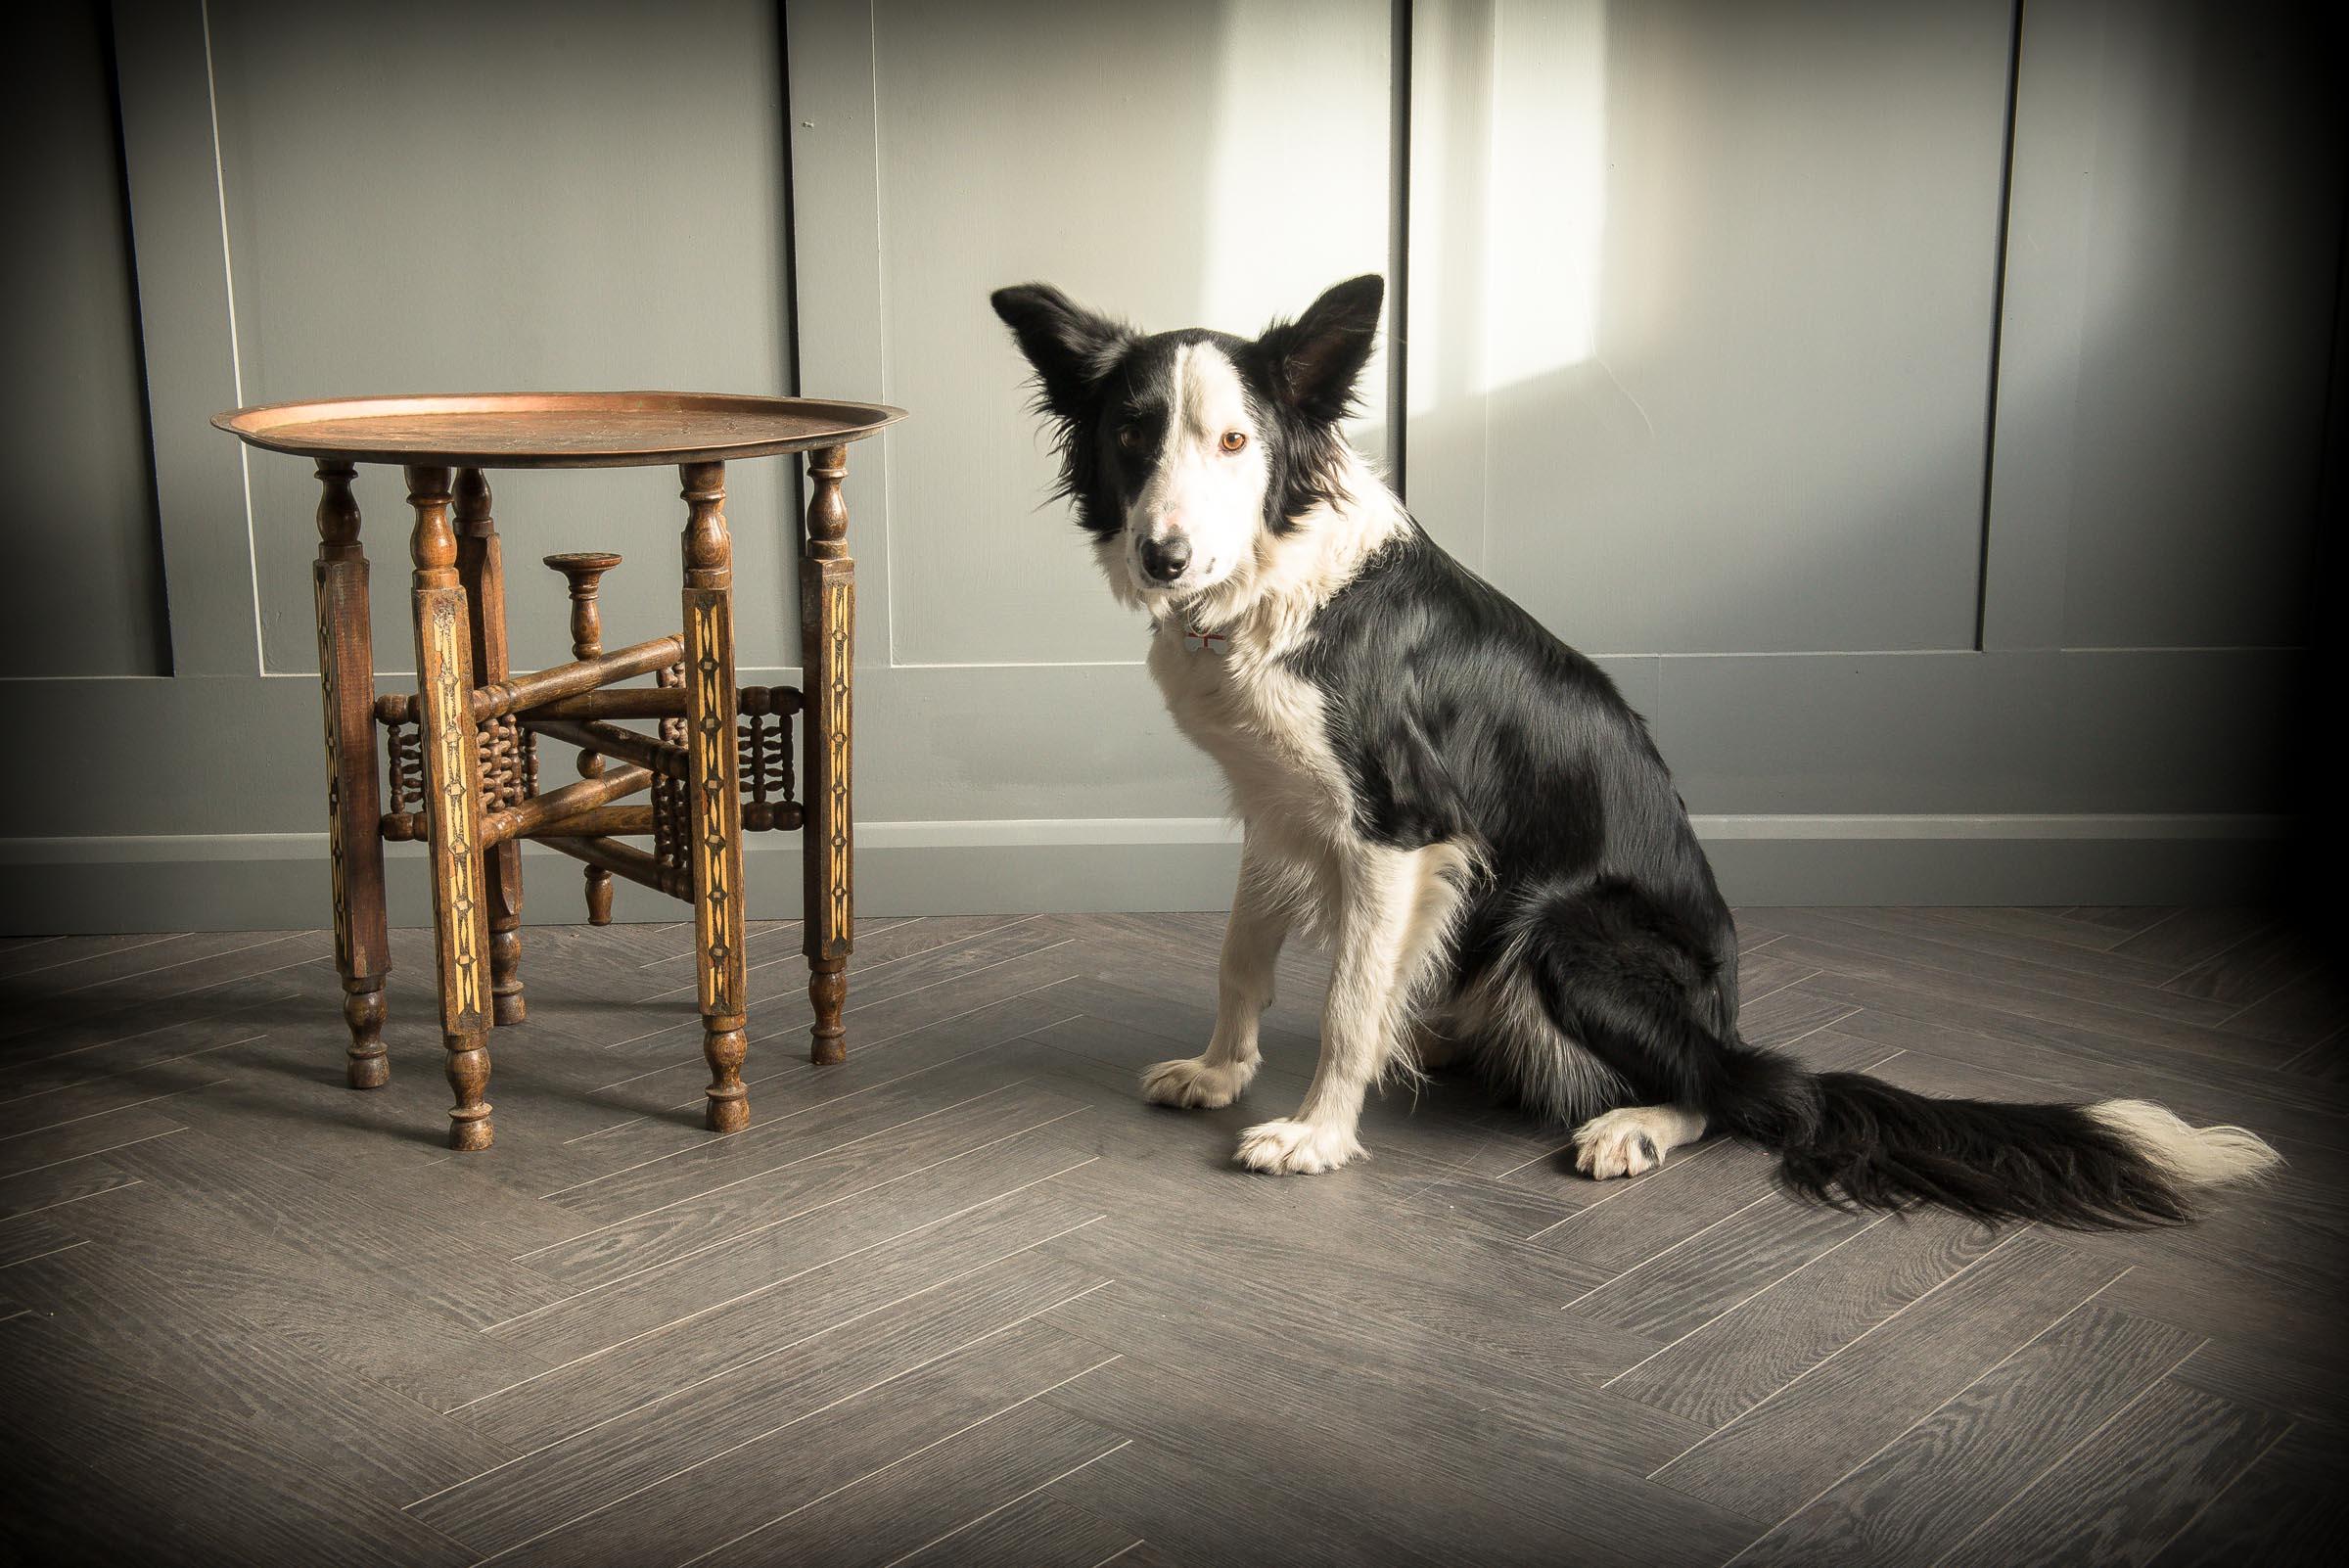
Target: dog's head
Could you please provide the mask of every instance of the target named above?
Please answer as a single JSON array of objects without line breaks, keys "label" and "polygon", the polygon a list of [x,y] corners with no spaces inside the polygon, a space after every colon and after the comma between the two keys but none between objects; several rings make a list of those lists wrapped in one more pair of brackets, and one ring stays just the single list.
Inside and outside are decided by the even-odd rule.
[{"label": "dog's head", "polygon": [[1339,425],[1353,409],[1357,380],[1371,352],[1383,295],[1382,278],[1369,274],[1332,287],[1294,322],[1276,322],[1254,342],[1201,328],[1147,336],[1078,305],[1050,285],[1031,284],[995,291],[990,300],[1036,374],[1038,410],[1054,421],[1062,470],[1059,492],[1075,502],[1078,520],[1093,536],[1105,571],[1121,599],[1151,609],[1194,599],[1226,584],[1241,588],[1264,569],[1265,551],[1334,495],[1351,453]]}]

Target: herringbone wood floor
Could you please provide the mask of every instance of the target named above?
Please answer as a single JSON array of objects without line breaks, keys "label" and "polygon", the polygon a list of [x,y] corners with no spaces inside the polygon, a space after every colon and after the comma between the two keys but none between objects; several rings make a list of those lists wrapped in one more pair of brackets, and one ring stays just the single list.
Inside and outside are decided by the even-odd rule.
[{"label": "herringbone wood floor", "polygon": [[2045,1098],[2138,1093],[2267,1132],[2293,1162],[2264,1192],[2222,1195],[2199,1226],[2160,1235],[1987,1234],[1946,1218],[1875,1219],[1802,1207],[1776,1194],[1754,1151],[1705,1143],[1636,1181],[1590,1184],[1557,1162],[1564,1131],[1495,1111],[1459,1083],[1373,1106],[1370,1164],[1326,1178],[1256,1178],[1225,1164],[1237,1129],[1290,1108],[1311,1063],[1322,963],[1299,952],[1267,1026],[1268,1067],[1244,1106],[1189,1116],[1139,1104],[1134,1070],[1205,1041],[1219,920],[1199,915],[872,921],[860,932],[846,1068],[810,1069],[793,928],[754,938],[753,1130],[722,1141],[698,1130],[701,1074],[684,933],[672,927],[529,931],[530,1024],[495,1038],[496,1149],[451,1157],[422,933],[399,935],[388,1090],[347,1092],[328,939],[316,932],[20,941],[0,945],[0,1399],[8,1549],[25,1562],[1118,1563],[2270,1563],[2334,1561],[2344,1544],[2341,1309],[2349,1158],[2343,1009],[2321,963],[2277,924],[2245,910],[1750,910],[1744,918],[1748,1035],[1934,1092]]}]

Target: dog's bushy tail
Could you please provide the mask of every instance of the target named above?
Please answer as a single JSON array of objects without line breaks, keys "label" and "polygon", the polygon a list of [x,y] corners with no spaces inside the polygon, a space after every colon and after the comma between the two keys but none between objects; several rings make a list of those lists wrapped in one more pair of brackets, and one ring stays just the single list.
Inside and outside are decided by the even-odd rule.
[{"label": "dog's bushy tail", "polygon": [[1707,1112],[1721,1130],[1770,1148],[1780,1156],[1780,1179],[1797,1194],[1839,1206],[1894,1211],[1928,1205],[1988,1222],[2032,1221],[2072,1228],[2129,1228],[2181,1222],[2191,1218],[2194,1188],[2260,1175],[2281,1162],[2275,1148],[2240,1127],[2194,1128],[2157,1104],[2123,1099],[2085,1104],[1996,1102],[1927,1096],[1859,1073],[1811,1073],[1775,1054],[1733,1046],[1737,1069],[1722,1079]]}]

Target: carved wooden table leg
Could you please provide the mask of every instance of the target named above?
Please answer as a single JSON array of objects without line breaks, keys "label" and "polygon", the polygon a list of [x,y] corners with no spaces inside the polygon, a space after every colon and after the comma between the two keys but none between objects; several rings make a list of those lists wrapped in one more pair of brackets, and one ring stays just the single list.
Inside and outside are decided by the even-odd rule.
[{"label": "carved wooden table leg", "polygon": [[854,569],[845,541],[848,515],[842,492],[848,448],[834,445],[811,454],[809,472],[812,482],[801,570],[801,609],[804,640],[805,949],[810,967],[808,990],[814,1013],[810,1056],[819,1065],[845,1061],[845,1028],[842,1021],[852,934],[851,770]]},{"label": "carved wooden table leg", "polygon": [[683,666],[689,761],[687,796],[697,942],[698,999],[705,1026],[704,1051],[713,1076],[708,1089],[707,1126],[715,1132],[733,1132],[749,1125],[747,1094],[740,1073],[746,1050],[743,949],[745,907],[740,821],[733,632],[731,617],[731,545],[723,511],[723,463],[681,464],[682,491],[690,510],[683,535]]},{"label": "carved wooden table leg", "polygon": [[[598,591],[602,576],[622,565],[622,556],[609,552],[578,552],[544,556],[543,563],[567,577],[571,604],[570,626],[574,659],[599,658],[604,652]],[[603,926],[612,923],[613,875],[602,867],[588,866],[583,873],[585,901],[590,925]],[[579,751],[576,767],[582,778],[600,777],[604,771],[603,758],[590,750]]]},{"label": "carved wooden table leg", "polygon": [[471,716],[472,674],[468,600],[457,570],[457,545],[450,524],[450,469],[417,466],[404,470],[416,520],[411,541],[419,689],[417,706],[425,775],[438,961],[447,1074],[456,1097],[451,1116],[450,1144],[457,1150],[484,1150],[492,1142],[491,1108],[484,1095],[489,1074],[488,911],[482,886],[482,810],[475,726]]},{"label": "carved wooden table leg", "polygon": [[328,769],[330,843],[337,963],[345,993],[344,1012],[350,1036],[346,1061],[346,1080],[353,1088],[375,1088],[388,1083],[389,1071],[382,1036],[386,1015],[384,985],[390,968],[375,728],[368,566],[359,537],[360,515],[350,489],[355,468],[350,463],[320,460],[315,471],[324,487],[316,516],[321,541],[314,578]]},{"label": "carved wooden table leg", "polygon": [[[470,653],[476,681],[483,683],[504,681],[510,673],[501,548],[492,519],[490,487],[480,468],[459,469],[454,489],[458,572],[470,605]],[[483,853],[483,888],[488,915],[493,1022],[500,1027],[521,1024],[527,1015],[524,989],[519,973],[523,901],[521,843],[508,840]],[[519,724],[499,719],[504,746],[499,765],[512,769],[513,785],[500,805],[519,801],[526,741]]]}]

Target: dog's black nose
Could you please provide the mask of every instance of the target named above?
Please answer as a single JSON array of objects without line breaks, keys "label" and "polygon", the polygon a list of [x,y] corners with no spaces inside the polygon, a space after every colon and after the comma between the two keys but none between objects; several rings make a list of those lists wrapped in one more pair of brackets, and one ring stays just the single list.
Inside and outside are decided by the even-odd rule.
[{"label": "dog's black nose", "polygon": [[1186,537],[1179,533],[1172,533],[1163,538],[1146,538],[1140,546],[1140,562],[1143,572],[1152,581],[1162,584],[1171,583],[1180,576],[1191,558],[1191,548]]}]

